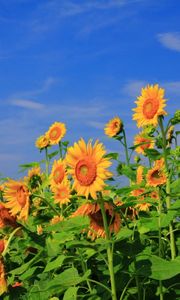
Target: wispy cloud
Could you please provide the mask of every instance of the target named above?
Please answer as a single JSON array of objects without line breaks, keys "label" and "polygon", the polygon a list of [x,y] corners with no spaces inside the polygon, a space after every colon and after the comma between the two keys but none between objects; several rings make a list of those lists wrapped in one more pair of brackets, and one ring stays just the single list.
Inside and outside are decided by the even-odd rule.
[{"label": "wispy cloud", "polygon": [[46,107],[45,106],[45,105],[42,104],[34,101],[28,100],[18,99],[14,99],[10,101],[11,104],[15,106],[22,107],[27,109],[40,110]]},{"label": "wispy cloud", "polygon": [[89,126],[94,128],[97,129],[103,130],[103,129],[105,125],[103,122],[94,121],[91,121],[87,122],[87,126],[88,124]]},{"label": "wispy cloud", "polygon": [[28,90],[24,91],[20,91],[14,94],[13,96],[16,97],[30,97],[37,96],[46,92],[49,91],[52,86],[59,82],[60,82],[60,80],[59,78],[49,77],[46,79],[45,79],[41,86],[39,88],[35,89]]},{"label": "wispy cloud", "polygon": [[126,83],[125,84],[122,89],[123,93],[129,96],[134,98],[138,96],[141,92],[142,87],[143,87],[147,84],[146,81],[142,80],[131,80]]},{"label": "wispy cloud", "polygon": [[180,52],[180,32],[168,32],[166,33],[162,33],[157,35],[157,37],[160,43],[165,47],[172,50]]}]

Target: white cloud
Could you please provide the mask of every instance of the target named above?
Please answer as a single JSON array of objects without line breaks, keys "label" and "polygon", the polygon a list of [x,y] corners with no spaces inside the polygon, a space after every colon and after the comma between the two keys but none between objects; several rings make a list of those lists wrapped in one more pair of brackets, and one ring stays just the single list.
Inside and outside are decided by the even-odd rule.
[{"label": "white cloud", "polygon": [[103,130],[103,129],[105,125],[105,123],[101,122],[94,121],[90,121],[86,123],[88,125],[92,127],[93,128]]},{"label": "white cloud", "polygon": [[162,33],[157,35],[158,39],[162,45],[169,49],[174,50],[180,52],[180,32],[166,32],[168,33]]},{"label": "white cloud", "polygon": [[142,80],[131,80],[127,82],[122,89],[123,93],[131,97],[135,98],[141,93],[141,89],[147,84],[146,81]]},{"label": "white cloud", "polygon": [[180,81],[176,81],[172,82],[166,82],[162,84],[163,88],[165,88],[165,89],[167,92],[168,93],[175,95],[179,95],[180,97]]},{"label": "white cloud", "polygon": [[39,110],[40,110],[42,109],[46,107],[42,104],[34,101],[22,99],[14,99],[9,101],[11,105],[12,105],[28,109]]},{"label": "white cloud", "polygon": [[39,88],[30,90],[17,92],[17,93],[12,96],[19,97],[29,97],[36,96],[42,94],[46,92],[55,84],[61,80],[59,78],[49,77],[48,78],[44,80],[42,84]]}]

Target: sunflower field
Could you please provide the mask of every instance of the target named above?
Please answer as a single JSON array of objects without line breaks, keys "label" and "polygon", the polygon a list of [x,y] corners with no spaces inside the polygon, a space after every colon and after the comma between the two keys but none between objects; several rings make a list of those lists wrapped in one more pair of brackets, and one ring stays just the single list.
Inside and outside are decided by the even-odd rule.
[{"label": "sunflower field", "polygon": [[99,140],[85,142],[83,138],[71,145],[65,140],[66,124],[59,122],[53,123],[44,134],[37,138],[35,144],[40,152],[41,161],[21,165],[21,169],[26,173],[22,179],[2,178],[0,184],[0,299],[5,300],[102,300],[157,300],[171,300],[180,299],[180,237],[178,232],[180,225],[179,211],[180,207],[180,146],[178,146],[178,128],[180,121],[180,110],[177,110],[172,118],[167,117],[165,91],[156,84],[144,87],[136,101],[136,106],[133,110],[133,118],[141,132],[134,137],[133,145],[129,145],[126,135],[126,126],[118,115],[113,117],[104,127],[104,132],[110,139],[114,139],[124,153],[125,161],[121,161],[120,153],[107,153],[103,144]]}]

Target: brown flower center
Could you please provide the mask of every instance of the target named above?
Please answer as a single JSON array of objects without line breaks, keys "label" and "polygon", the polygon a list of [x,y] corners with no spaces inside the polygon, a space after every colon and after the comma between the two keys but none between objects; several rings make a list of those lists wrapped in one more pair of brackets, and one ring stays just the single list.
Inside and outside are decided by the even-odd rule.
[{"label": "brown flower center", "polygon": [[76,177],[80,183],[81,185],[88,186],[93,183],[96,178],[96,164],[91,160],[87,158],[86,158],[79,161],[78,162],[75,168],[75,173]]},{"label": "brown flower center", "polygon": [[[101,211],[100,210],[95,213],[89,215],[89,216],[93,222],[94,222],[100,227],[104,227],[103,219]],[[106,216],[108,225],[111,225],[112,224],[114,220],[114,216],[111,216],[108,210],[106,210]]]},{"label": "brown flower center", "polygon": [[143,112],[144,116],[148,119],[152,119],[154,117],[158,110],[159,106],[159,104],[157,100],[155,99],[146,99],[143,105]]},{"label": "brown flower center", "polygon": [[56,127],[53,128],[50,132],[49,136],[51,140],[55,140],[59,138],[61,136],[61,132],[62,133],[60,128],[56,126]]},{"label": "brown flower center", "polygon": [[161,174],[159,170],[155,170],[152,174],[151,176],[154,181],[155,179],[155,181],[160,179],[161,178]]},{"label": "brown flower center", "polygon": [[26,191],[22,185],[17,191],[17,200],[21,207],[24,207],[26,203],[27,199],[27,196]]}]

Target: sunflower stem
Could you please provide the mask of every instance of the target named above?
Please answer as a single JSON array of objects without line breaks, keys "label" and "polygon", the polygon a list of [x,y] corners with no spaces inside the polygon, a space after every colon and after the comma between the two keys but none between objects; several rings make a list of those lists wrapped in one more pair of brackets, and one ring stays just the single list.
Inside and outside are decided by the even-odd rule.
[{"label": "sunflower stem", "polygon": [[[161,201],[160,193],[157,194],[159,194],[158,207],[158,223],[159,239],[159,257],[162,257],[162,244],[161,229],[161,212],[162,208]],[[162,282],[163,281],[159,280],[159,292],[160,300],[163,300],[163,295]]]},{"label": "sunflower stem", "polygon": [[8,247],[13,237],[17,231],[21,229],[21,227],[17,227],[10,235],[5,247],[4,252],[3,250],[2,255],[4,258],[7,252],[8,248]]},{"label": "sunflower stem", "polygon": [[[166,203],[167,209],[170,209],[171,205],[170,190],[170,180],[168,164],[167,153],[166,149],[167,145],[166,137],[166,133],[164,129],[163,120],[163,119],[161,115],[158,120],[160,129],[161,129],[162,141],[163,141],[162,145],[163,149],[163,153],[165,164],[165,170],[167,175],[166,190],[166,195],[167,193],[166,199]],[[172,260],[174,260],[176,256],[175,240],[174,236],[173,227],[173,222],[170,222],[169,229],[170,234],[170,238],[171,256]]]},{"label": "sunflower stem", "polygon": [[31,194],[34,196],[43,200],[58,216],[62,216],[61,215],[53,206],[48,200],[47,202],[47,199],[37,194]]},{"label": "sunflower stem", "polygon": [[110,276],[111,286],[111,292],[112,300],[117,300],[116,292],[116,288],[114,272],[113,263],[113,250],[110,239],[110,233],[108,224],[105,210],[104,206],[104,202],[102,198],[103,197],[100,197],[98,202],[100,206],[103,219],[103,221],[106,237],[107,241],[109,241],[108,245],[107,246],[107,250],[108,264]]},{"label": "sunflower stem", "polygon": [[48,177],[49,173],[49,160],[48,153],[48,149],[49,148],[45,147],[45,151],[46,161],[46,174]]},{"label": "sunflower stem", "polygon": [[62,160],[63,156],[62,149],[62,145],[61,140],[58,145],[59,145],[59,151],[60,157]]},{"label": "sunflower stem", "polygon": [[122,131],[124,140],[124,144],[126,159],[127,164],[129,167],[129,159],[128,150],[126,136],[126,135],[124,128]]},{"label": "sunflower stem", "polygon": [[[81,260],[81,264],[84,275],[85,274],[87,270],[87,267],[86,262],[85,262],[80,248],[78,249],[77,250]],[[90,293],[91,295],[92,291],[91,285],[88,278],[87,277],[86,282]]]}]

